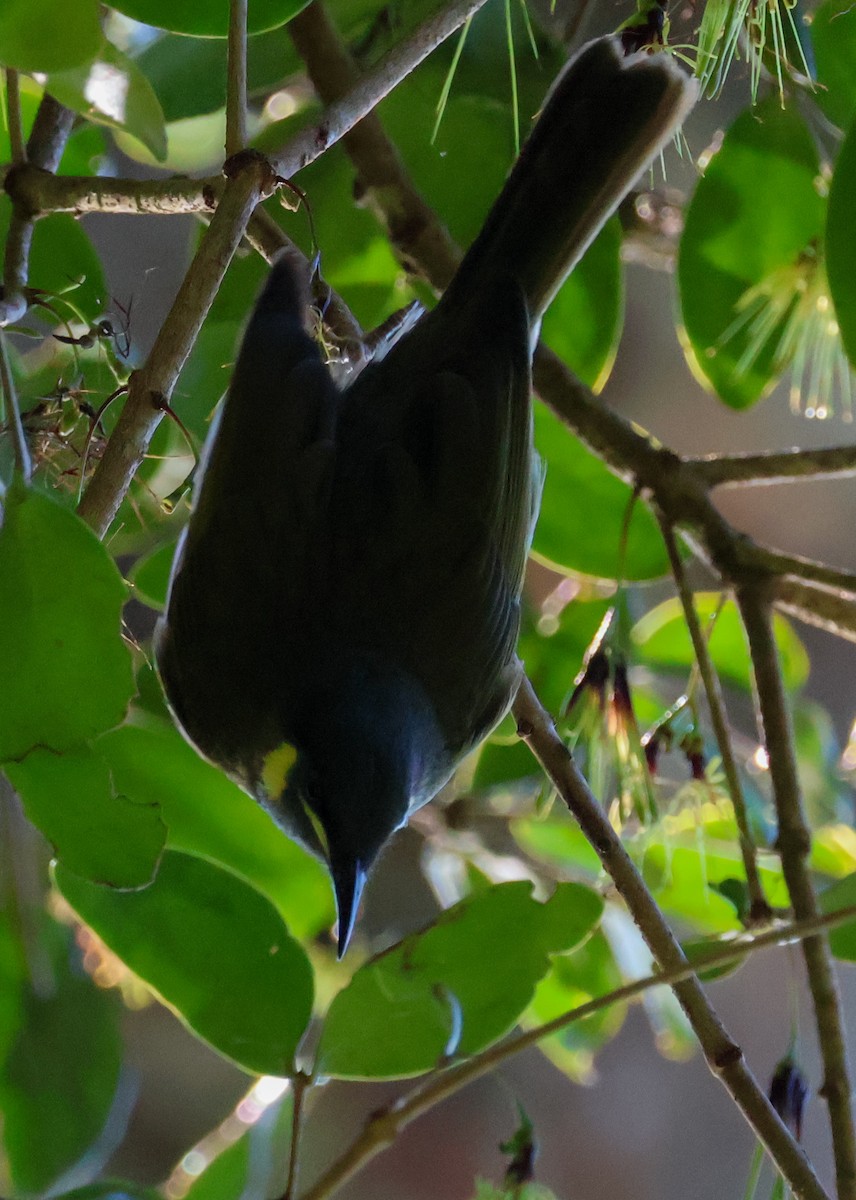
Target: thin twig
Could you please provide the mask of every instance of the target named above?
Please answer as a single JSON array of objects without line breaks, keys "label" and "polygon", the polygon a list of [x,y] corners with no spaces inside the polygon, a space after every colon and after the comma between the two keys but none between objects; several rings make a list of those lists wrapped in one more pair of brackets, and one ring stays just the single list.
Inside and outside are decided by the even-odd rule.
[{"label": "thin twig", "polygon": [[856,445],[810,449],[793,448],[784,451],[730,455],[718,455],[684,460],[708,486],[763,485],[841,475],[847,476],[856,474]]},{"label": "thin twig", "polygon": [[[851,906],[836,913],[824,915],[807,922],[796,922],[721,946],[691,963],[684,961],[679,965],[635,980],[566,1012],[541,1025],[512,1034],[469,1059],[440,1073],[433,1074],[410,1093],[372,1116],[361,1133],[342,1155],[303,1196],[300,1200],[326,1200],[398,1137],[405,1126],[469,1084],[540,1041],[615,1004],[627,1002],[658,986],[675,986],[691,980],[696,974],[726,965],[764,948],[809,936],[820,929],[827,929],[856,917],[856,906]],[[811,1194],[825,1195],[821,1189]]]},{"label": "thin twig", "polygon": [[247,16],[248,0],[229,0],[229,21],[227,51],[226,128],[225,150],[227,158],[244,149],[247,144]]},{"label": "thin twig", "polygon": [[145,365],[131,376],[128,397],[117,425],[79,505],[79,514],[101,537],[106,532],[140,465],[180,373],[257,203],[277,185],[264,158],[247,153],[241,167],[228,181],[218,208],[203,236],[195,256]]},{"label": "thin twig", "polygon": [[750,903],[748,919],[749,924],[770,920],[771,910],[765,896],[757,863],[756,849],[749,824],[743,789],[733,749],[720,682],[696,611],[692,590],[689,585],[673,528],[667,519],[660,517],[660,525],[693,647],[696,661],[705,691],[714,732],[717,742],[739,833],[739,840]]},{"label": "thin twig", "polygon": [[9,129],[11,160],[13,164],[20,165],[26,161],[26,151],[23,132],[19,76],[18,71],[12,68],[7,68],[5,72],[6,78],[7,114]]},{"label": "thin twig", "polygon": [[778,576],[790,576],[856,597],[856,574],[845,570],[799,556],[765,548],[761,557],[766,574]]},{"label": "thin twig", "polygon": [[[773,629],[770,589],[748,583],[737,589],[737,597],[748,638],[755,679],[757,706],[761,719],[778,822],[777,846],[794,914],[799,920],[812,919],[819,911],[808,866],[812,837],[804,813],[797,769],[792,726]],[[856,1140],[851,1103],[851,1090],[842,1005],[827,939],[817,935],[805,940],[803,947],[825,1077],[821,1091],[828,1104],[839,1200],[853,1200],[856,1195]]]},{"label": "thin twig", "polygon": [[299,1165],[299,1151],[301,1136],[305,1101],[308,1089],[312,1086],[313,1081],[311,1076],[302,1072],[297,1072],[292,1078],[292,1108],[291,1139],[287,1180],[281,1200],[294,1200],[295,1190],[297,1186]]},{"label": "thin twig", "polygon": [[[680,970],[688,963],[669,926],[628,853],[537,698],[528,680],[524,677],[513,708],[520,733],[576,819],[627,906],[656,962],[665,971]],[[825,1193],[805,1155],[773,1109],[746,1063],[742,1051],[725,1029],[695,976],[675,985],[674,992],[687,1017],[713,1074],[719,1078],[765,1147],[796,1196],[821,1198]]]},{"label": "thin twig", "polygon": [[11,430],[16,467],[26,483],[30,480],[32,473],[32,460],[21,418],[15,387],[7,355],[4,332],[0,328],[0,390],[3,396],[6,426]]},{"label": "thin twig", "polygon": [[409,36],[389,51],[360,81],[346,96],[326,109],[319,121],[295,136],[272,159],[277,173],[288,178],[313,161],[359,122],[438,46],[484,5],[487,0],[453,0],[447,6],[427,19]]}]

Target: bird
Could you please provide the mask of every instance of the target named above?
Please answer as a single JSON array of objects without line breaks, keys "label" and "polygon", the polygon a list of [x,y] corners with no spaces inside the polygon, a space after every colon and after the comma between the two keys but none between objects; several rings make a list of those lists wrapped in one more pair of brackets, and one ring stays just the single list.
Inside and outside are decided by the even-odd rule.
[{"label": "bird", "polygon": [[503,188],[444,295],[393,344],[343,383],[334,380],[308,327],[308,274],[287,251],[275,261],[247,324],[229,387],[203,447],[189,520],[175,554],[165,610],[155,633],[155,657],[171,711],[188,740],[256,799],[286,834],[327,863],[337,903],[339,957],[349,944],[365,882],[384,845],[416,809],[432,799],[509,710],[521,678],[516,652],[524,571],[540,498],[542,475],[532,436],[531,361],[543,313],[570,271],[639,175],[674,134],[696,98],[694,82],[665,53],[624,53],[620,38],[607,36],[586,45],[561,71]]}]

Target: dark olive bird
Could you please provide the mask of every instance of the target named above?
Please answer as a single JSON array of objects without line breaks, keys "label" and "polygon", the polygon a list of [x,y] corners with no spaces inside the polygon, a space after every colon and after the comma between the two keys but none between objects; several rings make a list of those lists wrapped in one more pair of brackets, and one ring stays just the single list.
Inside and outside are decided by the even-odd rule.
[{"label": "dark olive bird", "polygon": [[157,660],[170,705],[189,740],[257,799],[282,829],[329,864],[338,904],[340,955],[348,944],[366,875],[388,837],[443,786],[461,760],[506,714],[518,684],[516,645],[523,573],[540,494],[540,472],[532,445],[530,361],[543,310],[630,185],[671,136],[694,100],[695,87],[665,54],[623,56],[618,39],[604,39],[586,46],[560,75],[505,186],[442,299],[379,360],[372,361],[342,389],[334,383],[306,326],[306,281],[287,255],[277,261],[250,318],[224,404],[207,444],[190,524],[176,554],[167,608],[157,634]]}]

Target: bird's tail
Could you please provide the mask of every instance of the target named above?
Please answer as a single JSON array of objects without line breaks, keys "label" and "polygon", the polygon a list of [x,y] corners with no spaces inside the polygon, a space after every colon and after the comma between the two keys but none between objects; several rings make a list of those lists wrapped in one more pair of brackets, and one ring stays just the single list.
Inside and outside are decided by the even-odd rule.
[{"label": "bird's tail", "polygon": [[618,38],[605,38],[588,44],[569,62],[553,86],[540,115],[480,233],[466,255],[450,291],[465,296],[503,279],[514,278],[522,285],[533,323],[540,317],[575,264],[636,179],[668,141],[696,100],[697,86],[665,53],[624,55]]}]

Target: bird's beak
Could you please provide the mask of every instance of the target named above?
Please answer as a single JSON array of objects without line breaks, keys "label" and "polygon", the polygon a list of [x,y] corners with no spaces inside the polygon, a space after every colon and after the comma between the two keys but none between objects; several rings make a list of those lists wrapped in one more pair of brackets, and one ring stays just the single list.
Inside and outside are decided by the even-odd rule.
[{"label": "bird's beak", "polygon": [[367,879],[367,871],[358,860],[331,862],[330,867],[336,898],[338,918],[338,959],[342,958],[348,946],[352,934],[363,889]]}]

